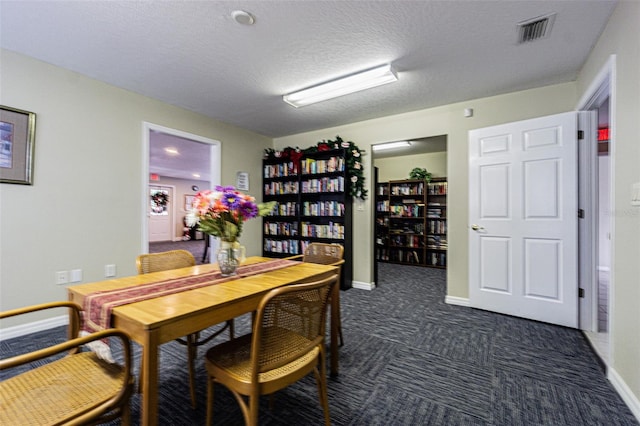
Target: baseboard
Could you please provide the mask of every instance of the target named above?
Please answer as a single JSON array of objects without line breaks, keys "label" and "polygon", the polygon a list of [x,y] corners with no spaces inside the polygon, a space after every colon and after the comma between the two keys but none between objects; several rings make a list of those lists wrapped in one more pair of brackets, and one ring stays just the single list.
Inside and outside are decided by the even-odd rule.
[{"label": "baseboard", "polygon": [[463,306],[466,307],[470,307],[470,302],[468,298],[464,298],[452,296],[446,296],[445,299],[445,303],[453,305]]},{"label": "baseboard", "polygon": [[68,314],[63,316],[55,317],[49,319],[41,320],[21,325],[11,327],[4,329],[0,329],[0,341],[22,336],[68,324]]},{"label": "baseboard", "polygon": [[620,396],[629,408],[638,421],[640,423],[640,400],[631,390],[624,381],[619,375],[614,368],[610,367],[608,369],[608,378]]},{"label": "baseboard", "polygon": [[353,280],[352,283],[352,288],[360,289],[365,290],[372,290],[376,288],[375,282],[368,283],[364,282],[360,282]]}]

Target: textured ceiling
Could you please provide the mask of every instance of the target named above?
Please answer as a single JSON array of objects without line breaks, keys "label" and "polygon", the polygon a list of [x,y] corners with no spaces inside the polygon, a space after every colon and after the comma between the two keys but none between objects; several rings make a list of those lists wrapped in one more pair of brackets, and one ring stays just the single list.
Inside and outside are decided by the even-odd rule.
[{"label": "textured ceiling", "polygon": [[[549,1],[486,1],[482,0],[418,1],[4,1],[0,2],[0,42],[2,47],[189,110],[274,138],[388,115],[574,80],[615,5],[615,1],[603,0]],[[392,63],[399,74],[399,82],[298,109],[282,102],[281,95],[383,63]],[[522,45],[516,44],[516,23],[553,12],[557,13],[550,37]],[[254,26],[239,25],[231,17],[232,10],[246,9],[256,17]]]}]

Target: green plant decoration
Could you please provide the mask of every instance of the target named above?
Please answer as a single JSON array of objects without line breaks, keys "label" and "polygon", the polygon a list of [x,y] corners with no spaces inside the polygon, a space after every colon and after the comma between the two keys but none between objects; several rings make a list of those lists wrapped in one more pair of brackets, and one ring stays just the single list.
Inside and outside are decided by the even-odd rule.
[{"label": "green plant decoration", "polygon": [[417,167],[413,169],[412,169],[409,175],[410,180],[411,179],[416,179],[423,180],[429,183],[432,177],[432,173],[428,172],[426,168],[421,168]]},{"label": "green plant decoration", "polygon": [[265,158],[271,159],[276,158],[284,159],[289,158],[296,163],[300,159],[303,154],[308,154],[323,151],[327,151],[335,149],[344,149],[347,172],[347,176],[350,180],[349,189],[349,195],[357,198],[366,199],[368,192],[365,188],[365,180],[361,157],[365,152],[352,142],[343,140],[340,136],[336,136],[336,140],[324,140],[320,141],[315,145],[305,149],[287,147],[279,151],[269,148],[265,150]]}]

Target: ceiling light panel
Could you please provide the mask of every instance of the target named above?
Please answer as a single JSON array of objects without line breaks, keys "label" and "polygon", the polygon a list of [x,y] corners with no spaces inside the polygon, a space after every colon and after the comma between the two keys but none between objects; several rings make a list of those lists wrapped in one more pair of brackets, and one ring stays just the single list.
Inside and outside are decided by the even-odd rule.
[{"label": "ceiling light panel", "polygon": [[283,100],[289,104],[297,108],[330,99],[397,81],[397,76],[389,63],[382,66],[371,69],[299,91],[288,94],[283,96]]},{"label": "ceiling light panel", "polygon": [[372,146],[373,151],[379,151],[395,149],[400,149],[407,148],[411,146],[411,143],[408,141],[396,141],[398,142],[393,142],[381,144],[373,145]]}]

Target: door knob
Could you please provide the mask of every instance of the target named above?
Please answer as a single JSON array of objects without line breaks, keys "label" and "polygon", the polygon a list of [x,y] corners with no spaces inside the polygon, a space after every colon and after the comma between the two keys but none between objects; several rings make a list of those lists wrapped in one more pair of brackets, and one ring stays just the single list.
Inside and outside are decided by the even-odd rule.
[{"label": "door knob", "polygon": [[476,231],[480,230],[484,230],[484,227],[480,226],[476,224],[473,224],[471,227],[472,230]]}]

